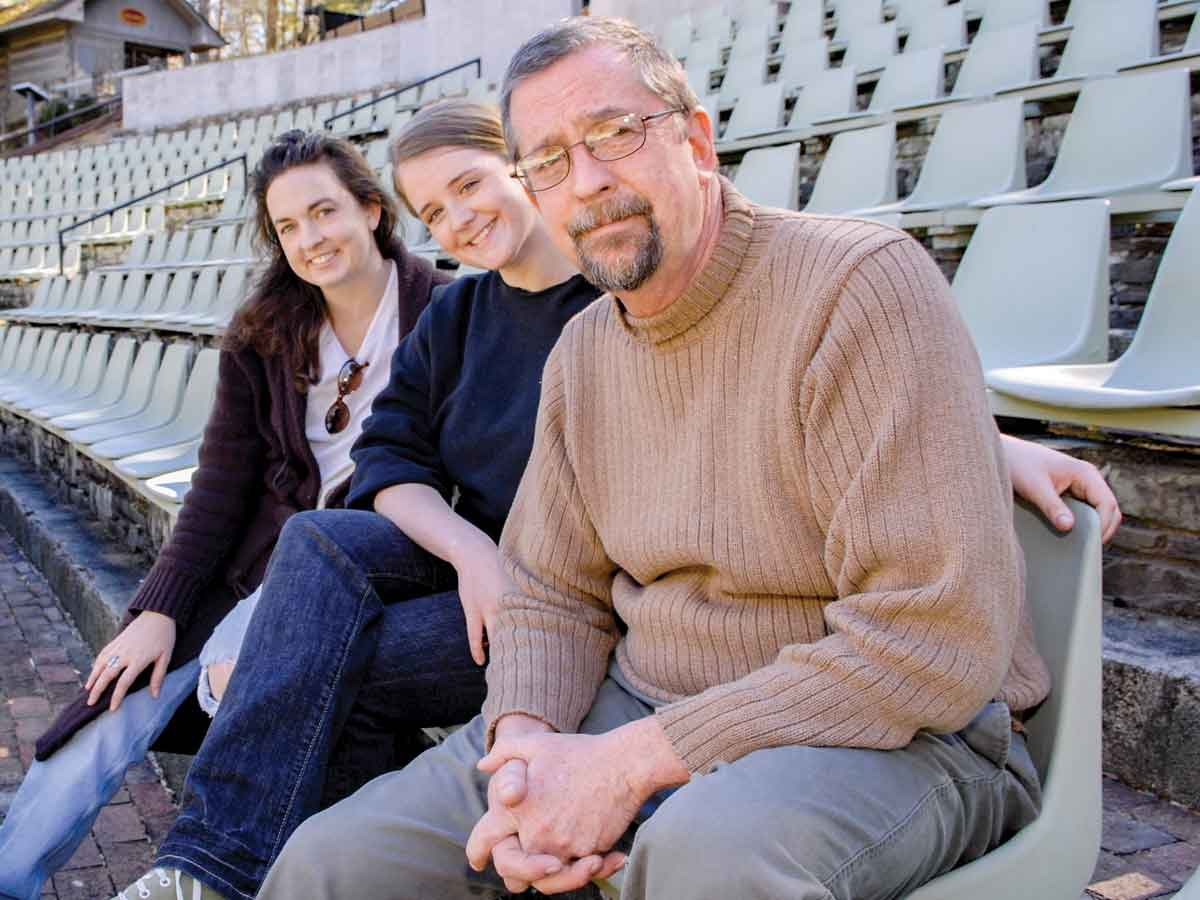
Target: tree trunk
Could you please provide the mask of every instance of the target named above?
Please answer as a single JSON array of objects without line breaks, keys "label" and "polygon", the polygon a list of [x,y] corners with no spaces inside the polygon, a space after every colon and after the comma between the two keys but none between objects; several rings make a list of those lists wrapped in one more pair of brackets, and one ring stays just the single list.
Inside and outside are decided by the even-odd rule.
[{"label": "tree trunk", "polygon": [[267,0],[265,29],[266,33],[266,49],[268,53],[278,49],[279,27],[279,8],[281,0]]}]

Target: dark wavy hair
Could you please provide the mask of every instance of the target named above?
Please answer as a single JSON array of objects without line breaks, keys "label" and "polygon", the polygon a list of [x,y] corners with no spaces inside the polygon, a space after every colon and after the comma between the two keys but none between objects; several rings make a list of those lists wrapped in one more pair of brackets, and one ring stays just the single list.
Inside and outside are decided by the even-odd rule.
[{"label": "dark wavy hair", "polygon": [[268,261],[225,333],[224,347],[236,351],[251,347],[262,357],[282,357],[294,376],[295,388],[302,394],[319,379],[319,334],[328,313],[322,290],[297,276],[288,262],[266,206],[266,192],[277,177],[298,166],[326,164],[346,189],[363,205],[377,203],[381,210],[380,220],[373,233],[376,245],[385,259],[398,260],[405,254],[402,242],[394,234],[398,218],[396,203],[381,184],[362,154],[348,141],[322,133],[294,130],[284,133],[266,149],[250,180],[255,206],[255,244]]}]

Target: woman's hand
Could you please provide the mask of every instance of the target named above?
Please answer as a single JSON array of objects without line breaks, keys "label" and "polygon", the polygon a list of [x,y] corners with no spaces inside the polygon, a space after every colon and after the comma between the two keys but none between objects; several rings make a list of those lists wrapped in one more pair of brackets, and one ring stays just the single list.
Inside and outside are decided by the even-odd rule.
[{"label": "woman's hand", "polygon": [[1064,491],[1096,508],[1101,522],[1103,542],[1108,543],[1123,520],[1116,498],[1100,471],[1091,464],[1035,443],[1005,435],[1003,441],[1014,490],[1018,496],[1035,505],[1050,522],[1061,531],[1068,531],[1074,526],[1074,518],[1061,497]]},{"label": "woman's hand", "polygon": [[495,544],[485,536],[480,535],[480,539],[469,544],[452,560],[458,575],[458,589],[465,616],[472,658],[481,666],[486,663],[486,635],[491,633],[503,593],[514,589],[501,564],[499,552]]},{"label": "woman's hand", "polygon": [[109,707],[113,712],[120,706],[130,686],[148,665],[155,664],[150,683],[152,697],[158,698],[172,653],[176,637],[176,624],[173,618],[157,612],[142,611],[122,632],[100,651],[85,685],[85,689],[89,690],[88,705],[94,705],[113,680],[118,679]]}]

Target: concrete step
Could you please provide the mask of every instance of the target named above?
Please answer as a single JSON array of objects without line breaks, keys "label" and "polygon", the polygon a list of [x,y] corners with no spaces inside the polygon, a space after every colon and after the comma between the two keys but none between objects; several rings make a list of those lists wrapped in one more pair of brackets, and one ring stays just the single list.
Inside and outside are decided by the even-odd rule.
[{"label": "concrete step", "polygon": [[1150,791],[1200,811],[1200,621],[1119,608],[1107,603],[1104,622],[1104,768],[1129,785]]}]

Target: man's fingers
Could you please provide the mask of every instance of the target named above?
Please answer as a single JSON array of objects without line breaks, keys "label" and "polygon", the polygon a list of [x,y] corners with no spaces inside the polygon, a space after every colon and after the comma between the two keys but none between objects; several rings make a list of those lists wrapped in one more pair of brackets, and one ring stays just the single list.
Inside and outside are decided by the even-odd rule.
[{"label": "man's fingers", "polygon": [[486,658],[483,648],[483,620],[477,611],[473,610],[467,613],[467,628],[471,655],[476,664],[481,666],[485,664]]},{"label": "man's fingers", "polygon": [[150,682],[150,690],[153,698],[158,699],[167,670],[169,659],[168,653],[162,653],[155,662]]},{"label": "man's fingers", "polygon": [[1122,516],[1116,498],[1101,473],[1093,466],[1087,465],[1076,475],[1068,489],[1072,496],[1096,508],[1101,522],[1103,542],[1107,543],[1115,533],[1121,522]]},{"label": "man's fingers", "polygon": [[517,826],[510,816],[503,816],[489,810],[474,827],[469,837],[466,847],[466,853],[470,866],[477,871],[483,871],[491,859],[494,848],[503,840],[516,834]]},{"label": "man's fingers", "polygon": [[510,759],[492,777],[492,789],[497,799],[506,806],[512,807],[522,803],[527,794],[527,771],[525,761],[518,759]]},{"label": "man's fingers", "polygon": [[591,855],[574,861],[571,865],[559,873],[533,882],[533,886],[541,893],[554,894],[580,889],[597,877],[603,868],[603,858],[598,855]]},{"label": "man's fingers", "polygon": [[[531,884],[564,871],[564,864],[554,856],[545,854],[529,854],[524,851],[516,837],[511,836],[496,845],[492,852],[492,863],[510,891],[517,892],[524,890]],[[514,885],[521,885],[518,890]]]}]

